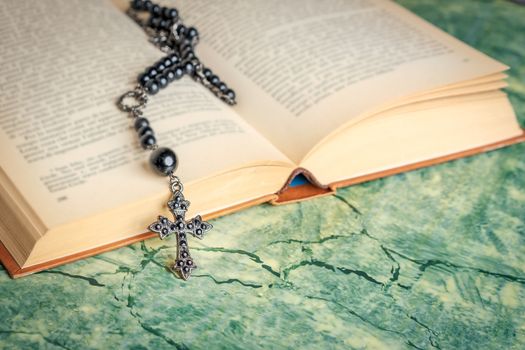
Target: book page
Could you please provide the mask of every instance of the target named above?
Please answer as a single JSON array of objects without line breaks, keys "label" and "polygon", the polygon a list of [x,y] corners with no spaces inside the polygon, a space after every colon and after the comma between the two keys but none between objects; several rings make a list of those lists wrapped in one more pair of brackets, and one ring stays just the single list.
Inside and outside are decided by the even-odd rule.
[{"label": "book page", "polygon": [[[514,138],[523,134],[507,97],[501,90],[481,93],[461,95],[422,101],[384,111],[340,131],[326,142],[322,147],[304,160],[303,166],[316,174],[317,179],[324,184],[332,184],[388,171],[394,171],[398,168],[424,161],[431,163],[437,158],[451,155],[484,146],[486,151],[490,149],[491,144]],[[335,162],[339,166],[332,166]]]},{"label": "book page", "polygon": [[470,48],[392,2],[383,0],[287,0],[229,0],[212,2],[205,0],[180,0],[172,3],[179,7],[186,22],[200,29],[201,43],[198,51],[206,62],[227,79],[229,84],[239,91],[237,111],[294,161],[299,162],[318,141],[351,119],[369,110],[406,96],[503,71],[505,66]]},{"label": "book page", "polygon": [[[21,195],[31,200],[30,205],[48,228],[168,190],[167,180],[154,174],[148,165],[149,153],[141,148],[127,115],[117,109],[115,102],[120,95],[134,87],[137,75],[164,55],[148,42],[143,30],[108,1],[53,0],[35,1],[4,1],[0,5],[1,58],[0,73],[0,165]],[[290,167],[290,161],[227,106],[190,78],[183,78],[151,98],[145,115],[150,120],[160,146],[170,147],[178,153],[180,166],[176,173],[185,181],[191,182],[216,173],[254,163],[275,163]]]}]

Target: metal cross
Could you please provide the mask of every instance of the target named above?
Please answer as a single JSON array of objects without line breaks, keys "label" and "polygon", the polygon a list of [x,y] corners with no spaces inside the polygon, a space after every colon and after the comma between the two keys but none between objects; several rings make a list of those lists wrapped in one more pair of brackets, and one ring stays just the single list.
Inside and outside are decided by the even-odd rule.
[{"label": "metal cross", "polygon": [[167,204],[174,217],[174,221],[170,221],[167,217],[159,216],[157,221],[153,223],[149,226],[149,230],[159,234],[160,239],[164,239],[174,233],[177,238],[177,259],[172,267],[179,275],[182,279],[187,280],[190,276],[193,269],[197,268],[190,254],[187,242],[187,233],[197,238],[202,239],[205,233],[213,228],[211,224],[205,221],[204,222],[199,214],[186,222],[185,215],[191,203],[184,198],[182,184],[176,176],[170,176],[172,197]]}]

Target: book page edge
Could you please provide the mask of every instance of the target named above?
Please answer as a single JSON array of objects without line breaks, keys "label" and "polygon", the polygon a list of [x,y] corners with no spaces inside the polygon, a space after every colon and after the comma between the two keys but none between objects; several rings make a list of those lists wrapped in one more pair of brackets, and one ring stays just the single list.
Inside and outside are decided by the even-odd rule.
[{"label": "book page edge", "polygon": [[519,143],[525,142],[525,128],[522,128],[522,134],[496,142],[468,149],[446,155],[393,168],[372,173],[349,178],[344,180],[334,182],[327,185],[334,191],[339,188],[362,183],[374,180],[431,166],[480,154],[492,151]]}]

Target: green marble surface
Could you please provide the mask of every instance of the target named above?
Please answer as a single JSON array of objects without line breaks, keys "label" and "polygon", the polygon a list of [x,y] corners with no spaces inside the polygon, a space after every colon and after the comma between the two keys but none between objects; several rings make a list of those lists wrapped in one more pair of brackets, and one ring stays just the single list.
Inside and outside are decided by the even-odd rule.
[{"label": "green marble surface", "polygon": [[[337,195],[281,207],[263,205],[213,221],[215,229],[200,245],[192,239],[194,255],[201,265],[190,282],[184,283],[164,269],[174,252],[173,241],[154,239],[18,280],[10,280],[5,271],[0,271],[0,349],[89,349],[95,348],[160,349],[334,349],[395,348],[438,349],[525,349],[525,145],[517,145],[505,149],[340,190]],[[466,42],[512,66],[509,93],[523,126],[525,118],[525,7],[502,1],[435,1],[401,0],[402,4]]]}]

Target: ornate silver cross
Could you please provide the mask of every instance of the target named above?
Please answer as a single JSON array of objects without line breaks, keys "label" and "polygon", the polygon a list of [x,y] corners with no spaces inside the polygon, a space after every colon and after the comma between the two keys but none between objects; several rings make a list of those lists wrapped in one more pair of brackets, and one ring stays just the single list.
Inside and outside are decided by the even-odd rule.
[{"label": "ornate silver cross", "polygon": [[190,276],[193,269],[197,268],[190,254],[187,242],[187,233],[202,240],[205,233],[213,228],[211,224],[205,221],[198,215],[186,222],[185,215],[191,203],[184,198],[182,184],[177,176],[170,175],[170,188],[172,193],[172,197],[167,204],[174,217],[174,221],[170,221],[167,217],[159,216],[157,221],[153,223],[149,226],[149,230],[159,234],[160,239],[163,239],[174,233],[177,238],[177,259],[172,269],[176,271],[182,279],[187,280]]}]

